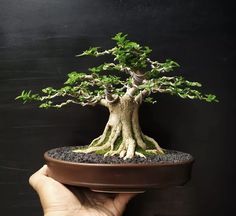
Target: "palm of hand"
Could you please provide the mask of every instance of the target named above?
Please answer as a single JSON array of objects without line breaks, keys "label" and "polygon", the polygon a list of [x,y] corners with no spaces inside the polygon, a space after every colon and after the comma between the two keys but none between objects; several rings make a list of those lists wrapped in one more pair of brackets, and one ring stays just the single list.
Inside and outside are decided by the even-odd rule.
[{"label": "palm of hand", "polygon": [[[54,214],[56,212],[59,214],[66,212],[66,213],[71,212],[70,215],[89,216],[118,216],[122,214],[123,209],[120,209],[120,205],[121,205],[119,196],[125,196],[125,194],[116,195],[114,198],[111,196],[99,193],[95,193],[85,189],[80,190],[76,188],[71,187],[70,190],[68,188],[50,178],[51,182],[50,190],[45,192],[49,194],[46,195],[47,200],[45,203],[45,208],[46,214],[50,216],[50,212]],[[57,194],[55,195],[52,194]]]},{"label": "palm of hand", "polygon": [[47,216],[97,216],[120,216],[124,210],[126,205],[130,199],[135,195],[133,194],[115,194],[117,195],[97,193],[84,189],[79,189],[75,187],[67,187],[51,178],[46,176],[47,168],[45,165],[44,167],[30,177],[30,183],[39,195],[42,206],[44,210],[44,215]]}]

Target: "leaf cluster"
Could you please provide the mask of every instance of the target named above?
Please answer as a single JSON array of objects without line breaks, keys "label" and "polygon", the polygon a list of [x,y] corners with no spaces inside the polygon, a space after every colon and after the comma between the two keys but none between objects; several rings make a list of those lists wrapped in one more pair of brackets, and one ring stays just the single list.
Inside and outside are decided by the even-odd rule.
[{"label": "leaf cluster", "polygon": [[139,70],[144,69],[146,68],[148,64],[148,60],[147,60],[149,56],[152,51],[148,46],[142,46],[136,42],[131,41],[127,39],[127,34],[118,33],[112,39],[116,41],[117,46],[113,49],[112,54],[116,57],[113,59],[123,66],[131,68],[131,70]]}]

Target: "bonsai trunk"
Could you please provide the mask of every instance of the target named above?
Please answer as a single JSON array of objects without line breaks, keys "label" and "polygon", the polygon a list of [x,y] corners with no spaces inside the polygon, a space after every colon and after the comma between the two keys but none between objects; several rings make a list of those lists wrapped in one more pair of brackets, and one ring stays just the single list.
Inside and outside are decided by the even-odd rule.
[{"label": "bonsai trunk", "polygon": [[103,134],[97,138],[93,140],[89,146],[85,149],[79,149],[74,151],[76,152],[89,153],[94,152],[104,154],[105,156],[112,155],[119,155],[120,157],[125,159],[132,158],[136,155],[141,157],[145,157],[146,152],[157,154],[158,153],[164,153],[157,143],[154,139],[147,136],[142,133],[139,123],[138,112],[140,105],[135,102],[128,96],[124,96],[117,101],[113,103],[108,106],[110,113],[109,119],[105,127]]}]

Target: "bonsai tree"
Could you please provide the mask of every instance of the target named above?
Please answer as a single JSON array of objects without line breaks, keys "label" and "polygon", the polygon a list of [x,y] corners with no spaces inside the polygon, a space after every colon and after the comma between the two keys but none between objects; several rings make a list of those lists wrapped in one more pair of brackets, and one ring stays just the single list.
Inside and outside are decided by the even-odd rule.
[{"label": "bonsai tree", "polygon": [[128,40],[126,34],[118,33],[112,38],[116,43],[114,47],[110,49],[102,51],[99,47],[92,47],[76,57],[82,57],[89,56],[96,57],[108,55],[112,57],[112,61],[104,63],[95,67],[88,68],[88,72],[83,72],[73,71],[68,74],[68,78],[62,87],[58,89],[51,87],[43,88],[41,94],[34,94],[30,91],[24,91],[15,99],[20,99],[25,102],[32,101],[40,101],[40,108],[60,108],[69,104],[78,104],[84,106],[91,106],[100,105],[104,106],[109,110],[110,114],[109,118],[102,135],[93,140],[90,145],[74,150],[75,152],[84,153],[89,153],[94,152],[110,156],[117,155],[124,159],[132,158],[135,156],[145,157],[146,154],[164,154],[165,151],[160,147],[156,140],[144,134],[140,127],[138,114],[140,105],[145,102],[150,103],[157,102],[153,96],[160,93],[165,93],[178,96],[184,99],[195,99],[204,100],[208,102],[217,101],[216,96],[211,94],[202,94],[198,89],[202,85],[198,82],[187,81],[183,76],[166,76],[170,72],[179,67],[179,64],[172,60],[168,59],[164,62],[160,62],[150,59],[150,55],[152,51],[148,46],[142,46],[136,42]]}]

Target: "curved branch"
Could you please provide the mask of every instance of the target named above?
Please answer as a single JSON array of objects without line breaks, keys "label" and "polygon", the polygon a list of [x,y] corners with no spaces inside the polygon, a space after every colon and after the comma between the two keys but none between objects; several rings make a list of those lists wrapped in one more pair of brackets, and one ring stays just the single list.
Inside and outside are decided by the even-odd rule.
[{"label": "curved branch", "polygon": [[97,57],[102,56],[107,54],[111,54],[114,50],[114,48],[107,50],[101,51],[103,52],[101,52],[97,50],[101,47],[93,47],[89,48],[88,50],[86,50],[81,54],[76,55],[76,57],[88,56],[92,56]]},{"label": "curved branch", "polygon": [[142,102],[145,98],[146,97],[149,95],[150,95],[150,91],[147,90],[147,89],[143,89],[145,90],[140,91],[140,93],[136,96],[134,100],[135,100],[136,103],[141,104]]},{"label": "curved branch", "polygon": [[108,103],[106,99],[101,99],[99,102],[100,105],[107,107],[109,107]]},{"label": "curved branch", "polygon": [[133,98],[136,93],[138,89],[137,86],[128,86],[126,91],[125,95],[130,96],[128,97]]},{"label": "curved branch", "polygon": [[68,104],[72,103],[76,104],[80,104],[80,103],[74,100],[68,99],[70,100],[67,100],[64,102],[56,104],[54,104],[50,101],[46,101],[46,102],[41,104],[40,107],[41,108],[60,108]]}]

